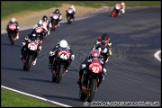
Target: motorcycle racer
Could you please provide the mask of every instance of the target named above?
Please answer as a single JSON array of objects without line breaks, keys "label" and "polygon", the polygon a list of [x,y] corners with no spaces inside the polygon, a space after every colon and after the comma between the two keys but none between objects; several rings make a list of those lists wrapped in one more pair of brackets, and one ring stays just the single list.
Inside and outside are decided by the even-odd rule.
[{"label": "motorcycle racer", "polygon": [[124,2],[121,2],[121,13],[124,14],[125,12],[126,7]]},{"label": "motorcycle racer", "polygon": [[98,44],[102,42],[102,40],[106,40],[104,41],[111,47],[112,44],[110,36],[108,34],[104,33],[104,34],[98,37],[98,39],[94,45],[93,49],[94,48],[98,45]]},{"label": "motorcycle racer", "polygon": [[100,54],[99,50],[95,49],[92,49],[91,53],[88,59],[84,64],[83,62],[80,66],[79,73],[79,78],[77,82],[77,84],[79,84],[80,85],[82,77],[84,71],[86,70],[86,74],[88,75],[88,71],[89,65],[90,65],[92,61],[96,60],[99,61],[100,65],[101,64],[103,68],[103,70],[100,75],[100,81],[98,86],[99,88],[99,86],[102,81],[103,79],[104,81],[104,77],[105,75],[107,70],[106,69],[104,65],[104,63],[102,59],[100,58]]},{"label": "motorcycle racer", "polygon": [[28,35],[27,35],[22,43],[21,54],[20,59],[21,57],[21,61],[22,59],[25,63],[26,59],[25,61],[25,55],[27,46],[30,41],[34,41],[39,44],[38,47],[38,48],[35,60],[34,59],[33,65],[37,64],[36,63],[37,58],[40,53],[42,50],[42,45],[41,47],[42,41],[39,40],[37,34],[36,33],[32,33]]},{"label": "motorcycle racer", "polygon": [[40,39],[43,40],[45,36],[49,35],[48,34],[48,30],[46,26],[43,26],[43,22],[42,21],[38,21],[40,22],[33,28],[32,33],[37,33],[38,35],[39,37],[40,35]]},{"label": "motorcycle racer", "polygon": [[68,10],[71,9],[73,10],[73,18],[75,18],[76,11],[74,5],[70,4],[68,8],[66,10],[66,18],[68,18]]},{"label": "motorcycle racer", "polygon": [[[16,20],[16,18],[12,17],[6,27],[6,31],[7,31],[7,33],[10,33],[8,32],[9,31],[9,27],[12,24],[16,25],[16,39],[19,39],[19,24],[18,21]],[[9,35],[9,34],[8,35]]]},{"label": "motorcycle racer", "polygon": [[52,12],[50,16],[51,21],[51,23],[53,18],[52,17],[53,14],[58,14],[59,15],[58,26],[60,26],[60,22],[62,19],[62,15],[59,9],[55,9],[57,10],[54,10],[54,12]]},{"label": "motorcycle racer", "polygon": [[[43,20],[41,20],[43,19],[39,20],[37,24],[33,27],[33,32],[32,30],[33,33],[39,31],[41,35],[42,34],[43,36],[47,36],[49,31],[48,30],[47,26],[43,24]],[[43,28],[43,30],[40,29]]]},{"label": "motorcycle racer", "polygon": [[55,45],[52,51],[50,51],[49,55],[50,53],[49,60],[49,69],[53,68],[52,67],[52,64],[54,59],[56,55],[58,50],[60,47],[63,48],[67,49],[70,53],[71,54],[71,58],[67,65],[65,67],[65,72],[67,73],[68,72],[68,68],[73,60],[74,60],[75,56],[70,48],[70,47],[67,41],[63,39],[64,40],[62,40]]},{"label": "motorcycle racer", "polygon": [[120,15],[121,8],[122,8],[121,4],[116,4],[114,7],[113,11],[116,11],[116,15],[114,16]]},{"label": "motorcycle racer", "polygon": [[48,31],[48,35],[50,35],[50,29],[52,26],[50,21],[46,15],[45,14],[42,18],[42,19],[39,20],[39,24],[42,24],[45,30]]}]

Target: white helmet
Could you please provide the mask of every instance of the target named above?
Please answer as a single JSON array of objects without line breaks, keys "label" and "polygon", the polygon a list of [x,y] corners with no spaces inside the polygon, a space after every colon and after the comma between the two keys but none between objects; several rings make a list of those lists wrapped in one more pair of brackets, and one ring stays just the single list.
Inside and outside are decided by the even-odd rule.
[{"label": "white helmet", "polygon": [[12,17],[11,20],[11,22],[16,22],[16,18]]},{"label": "white helmet", "polygon": [[125,3],[123,2],[121,2],[121,5],[125,5]]},{"label": "white helmet", "polygon": [[60,47],[65,48],[67,48],[68,44],[66,40],[61,40],[60,43]]}]

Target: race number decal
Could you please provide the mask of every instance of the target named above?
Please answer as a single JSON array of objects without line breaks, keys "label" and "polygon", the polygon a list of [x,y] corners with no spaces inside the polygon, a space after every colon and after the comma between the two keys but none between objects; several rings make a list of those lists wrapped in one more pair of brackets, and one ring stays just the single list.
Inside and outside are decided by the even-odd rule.
[{"label": "race number decal", "polygon": [[9,24],[9,29],[11,30],[15,30],[16,29],[16,25],[15,24],[11,24],[10,26]]},{"label": "race number decal", "polygon": [[36,27],[35,29],[37,33],[41,33],[43,30],[44,29],[40,27]]},{"label": "race number decal", "polygon": [[89,66],[89,70],[90,70],[95,73],[99,73],[102,72],[102,65],[101,67],[100,63],[94,63],[92,62]]}]

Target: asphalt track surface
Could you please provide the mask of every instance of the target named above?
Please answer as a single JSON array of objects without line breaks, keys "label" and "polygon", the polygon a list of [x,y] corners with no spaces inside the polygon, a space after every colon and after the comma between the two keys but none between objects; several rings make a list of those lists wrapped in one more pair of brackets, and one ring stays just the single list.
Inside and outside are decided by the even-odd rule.
[{"label": "asphalt track surface", "polygon": [[[43,50],[39,56],[36,65],[31,67],[30,72],[23,71],[23,64],[19,57],[20,55],[21,43],[26,35],[30,33],[32,29],[25,30],[20,32],[20,38],[13,47],[11,46],[6,34],[1,34],[1,85],[2,85],[35,95],[43,97],[47,99],[63,103],[72,106],[84,106],[83,104],[84,102],[79,99],[79,89],[76,83],[78,79],[78,71],[80,63],[82,62],[89,53],[91,48],[97,37],[105,32],[111,36],[112,46],[112,50],[113,54],[106,66],[107,70],[108,70],[107,75],[95,95],[94,101],[110,102],[117,101],[134,101],[132,102],[142,101],[146,102],[148,101],[152,102],[157,101],[161,104],[161,62],[157,60],[154,56],[155,52],[161,49],[161,7],[155,7],[153,8],[143,8],[131,9],[127,10],[125,14],[118,17],[114,18],[107,16],[111,13],[101,13],[94,16],[86,19],[73,22],[72,24],[62,23],[60,27],[55,30],[57,31],[52,31],[50,36],[46,38],[43,44]],[[62,39],[66,39],[69,43],[76,57],[69,68],[69,73],[65,75],[62,79],[61,83],[52,83],[51,78],[51,73],[48,67],[48,60],[49,52],[57,42]]]}]

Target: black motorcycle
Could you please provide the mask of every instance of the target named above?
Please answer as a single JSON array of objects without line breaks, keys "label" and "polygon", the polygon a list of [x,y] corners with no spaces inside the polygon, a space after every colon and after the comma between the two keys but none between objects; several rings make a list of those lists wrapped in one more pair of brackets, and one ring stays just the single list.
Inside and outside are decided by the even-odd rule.
[{"label": "black motorcycle", "polygon": [[69,51],[63,48],[59,48],[59,49],[56,54],[56,57],[54,58],[52,66],[52,71],[51,69],[52,73],[52,81],[55,82],[60,83],[62,78],[65,73],[65,67],[69,61],[71,57],[71,55]]},{"label": "black motorcycle", "polygon": [[11,43],[11,45],[14,45],[16,40],[17,40],[16,35],[16,25],[14,24],[10,24],[9,26],[8,33],[8,37]]},{"label": "black motorcycle", "polygon": [[100,61],[92,61],[88,68],[88,70],[85,70],[82,76],[81,83],[79,86],[80,90],[79,91],[79,95],[80,99],[86,101],[91,102],[93,99],[97,90],[97,88],[101,79],[100,75],[103,69],[100,63],[98,62]]},{"label": "black motorcycle", "polygon": [[68,24],[71,24],[74,20],[74,11],[72,9],[68,9],[67,12],[67,20]]},{"label": "black motorcycle", "polygon": [[28,71],[29,71],[30,68],[34,61],[36,57],[38,47],[39,43],[34,41],[29,41],[27,45],[27,47],[25,51],[25,59],[24,63],[23,70]]},{"label": "black motorcycle", "polygon": [[52,30],[54,30],[58,27],[59,15],[57,14],[53,14],[51,18]]}]

